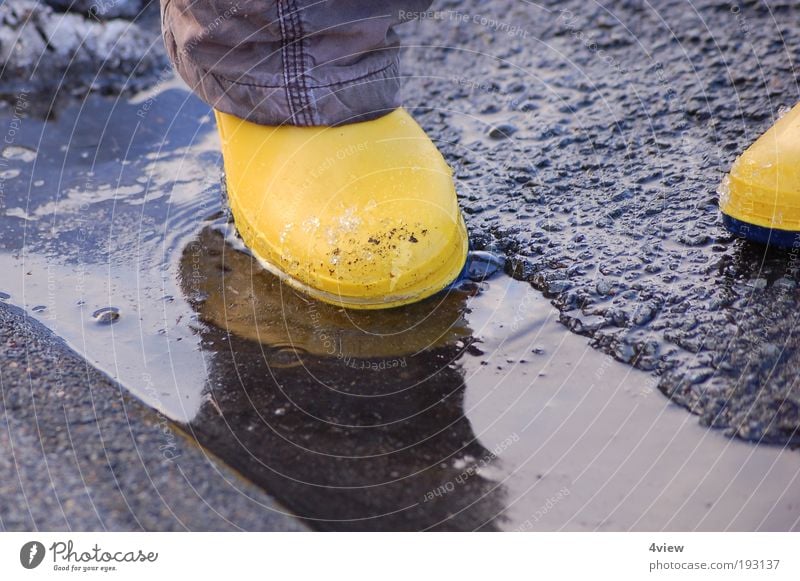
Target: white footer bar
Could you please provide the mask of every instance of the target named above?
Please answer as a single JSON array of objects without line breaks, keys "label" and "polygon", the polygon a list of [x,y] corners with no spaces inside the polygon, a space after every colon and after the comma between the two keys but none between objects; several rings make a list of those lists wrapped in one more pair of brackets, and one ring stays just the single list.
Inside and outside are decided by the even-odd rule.
[{"label": "white footer bar", "polygon": [[230,581],[240,574],[265,579],[323,579],[327,581],[390,580],[454,579],[458,580],[553,579],[571,578],[629,580],[662,579],[769,579],[773,580],[800,579],[800,536],[796,533],[346,533],[336,534],[306,533],[4,533],[0,535],[0,574],[2,579],[107,579],[111,580],[182,579],[194,576],[204,580],[216,577]]}]

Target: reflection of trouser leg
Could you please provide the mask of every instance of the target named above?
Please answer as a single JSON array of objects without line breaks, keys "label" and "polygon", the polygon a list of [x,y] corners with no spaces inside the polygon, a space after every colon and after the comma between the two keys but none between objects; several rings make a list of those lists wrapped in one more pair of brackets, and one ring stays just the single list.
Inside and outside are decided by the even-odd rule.
[{"label": "reflection of trouser leg", "polygon": [[253,122],[268,125],[290,124],[304,126],[334,125],[379,117],[398,106],[399,77],[398,73],[399,41],[393,27],[428,7],[432,0],[162,0],[162,17],[165,43],[170,57],[180,75],[201,98],[219,110]]}]

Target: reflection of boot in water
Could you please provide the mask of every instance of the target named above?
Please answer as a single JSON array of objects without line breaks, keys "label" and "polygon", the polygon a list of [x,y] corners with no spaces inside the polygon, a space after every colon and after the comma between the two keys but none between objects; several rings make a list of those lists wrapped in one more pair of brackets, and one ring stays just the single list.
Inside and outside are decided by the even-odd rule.
[{"label": "reflection of boot in water", "polygon": [[[194,306],[203,320],[239,336],[273,346],[291,345],[296,350],[343,359],[372,357],[390,358],[400,355],[407,355],[433,346],[450,344],[471,334],[462,316],[463,297],[454,293],[444,294],[403,308],[378,311],[361,311],[347,310],[311,299],[293,289],[265,271],[249,256],[225,246],[221,236],[208,228],[201,233],[198,245],[191,245],[186,252],[193,255],[189,265],[184,264],[183,275],[204,300],[195,302]],[[195,259],[203,253],[207,254],[205,263]]]},{"label": "reflection of boot in water", "polygon": [[478,443],[463,410],[463,375],[454,363],[471,333],[464,320],[465,296],[454,293],[401,309],[355,313],[308,300],[262,270],[250,257],[226,246],[220,235],[208,229],[185,251],[181,267],[184,290],[203,321],[203,344],[209,355],[208,405],[204,406],[191,425],[200,442],[275,496],[298,515],[312,520],[318,528],[353,530],[465,529],[494,528],[493,519],[502,509],[502,489],[476,471],[476,466],[491,464],[491,454]]}]

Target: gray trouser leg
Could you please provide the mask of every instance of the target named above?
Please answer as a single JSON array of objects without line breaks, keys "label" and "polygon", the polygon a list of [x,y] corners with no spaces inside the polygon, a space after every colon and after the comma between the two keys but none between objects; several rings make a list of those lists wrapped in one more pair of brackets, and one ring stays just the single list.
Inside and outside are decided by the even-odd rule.
[{"label": "gray trouser leg", "polygon": [[393,27],[427,9],[432,0],[162,0],[162,21],[167,51],[178,72],[198,96],[218,110],[264,125],[290,124],[304,126],[335,125],[379,117],[398,107],[399,77],[398,73],[399,41]]}]

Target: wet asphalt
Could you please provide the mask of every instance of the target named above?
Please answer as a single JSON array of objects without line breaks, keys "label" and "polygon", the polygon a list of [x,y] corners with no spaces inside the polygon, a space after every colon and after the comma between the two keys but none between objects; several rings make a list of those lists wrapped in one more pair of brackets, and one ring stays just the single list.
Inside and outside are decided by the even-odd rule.
[{"label": "wet asphalt", "polygon": [[[733,238],[720,226],[716,188],[736,155],[799,98],[792,64],[800,46],[800,16],[790,3],[618,2],[606,6],[580,3],[497,2],[439,2],[421,21],[404,27],[405,104],[435,140],[455,170],[474,249],[491,249],[508,257],[508,275],[530,282],[559,308],[563,324],[618,360],[656,375],[660,392],[727,435],[771,445],[800,444],[800,391],[795,382],[800,353],[794,334],[800,294],[796,250],[772,250]],[[1,528],[220,529],[297,529],[265,493],[187,442],[155,413],[128,397],[35,323],[0,303],[2,343],[3,429]],[[269,490],[269,461],[278,457],[297,470],[298,483],[281,491],[295,512],[315,511],[319,527],[350,515],[344,508],[371,502],[362,490],[348,498],[346,477],[343,504],[321,505],[302,480],[314,476],[286,450],[246,438],[253,403],[228,392],[203,409],[190,430],[199,439],[217,443],[217,453]],[[454,406],[438,407],[435,418],[420,417],[415,430],[452,424],[452,431],[437,433],[431,447],[463,451],[472,435],[460,413],[461,379],[446,369],[437,388],[415,407],[449,396]],[[445,513],[387,515],[381,525],[400,529],[447,521],[447,528],[468,529],[483,525],[501,502],[476,478],[463,495],[465,505],[477,502],[486,509],[464,514],[444,504]],[[330,402],[319,400],[290,367],[278,379],[297,386],[297,400],[323,413]],[[364,486],[364,473],[343,465],[333,438],[323,473],[353,475],[352,485]],[[279,384],[255,392],[263,407],[285,409]],[[423,480],[414,489],[399,483],[394,494],[417,500],[436,483]],[[397,397],[384,399],[385,409],[343,411],[385,417],[402,411]],[[267,455],[254,464],[235,461],[240,444]],[[217,360],[219,376],[230,375],[236,362]],[[394,445],[391,432],[364,453]],[[236,442],[229,439],[230,418],[239,418]],[[244,354],[259,347],[243,341],[232,352]],[[424,449],[405,460],[425,464]],[[179,452],[177,462],[166,459],[173,447]],[[487,450],[474,448],[468,453],[480,458]],[[391,394],[391,383],[374,388]],[[29,421],[35,403],[36,423]]]},{"label": "wet asphalt", "polygon": [[0,531],[40,530],[53,531],[96,530],[128,531],[147,530],[181,531],[304,530],[304,526],[266,494],[187,439],[167,419],[147,408],[68,349],[61,341],[18,309],[0,305],[0,340],[2,365],[0,375]]},{"label": "wet asphalt", "polygon": [[[658,374],[661,392],[699,416],[702,422],[749,441],[800,445],[800,391],[796,382],[800,354],[796,333],[800,296],[797,248],[782,252],[733,238],[722,226],[717,206],[717,187],[736,156],[799,99],[793,63],[800,51],[799,9],[792,2],[617,2],[610,3],[554,2],[442,3],[443,12],[424,19],[411,36],[420,46],[407,49],[407,102],[455,166],[474,246],[500,249],[513,263],[508,272],[545,292],[561,312],[563,323],[621,361]],[[488,133],[493,142],[477,138]]]}]

